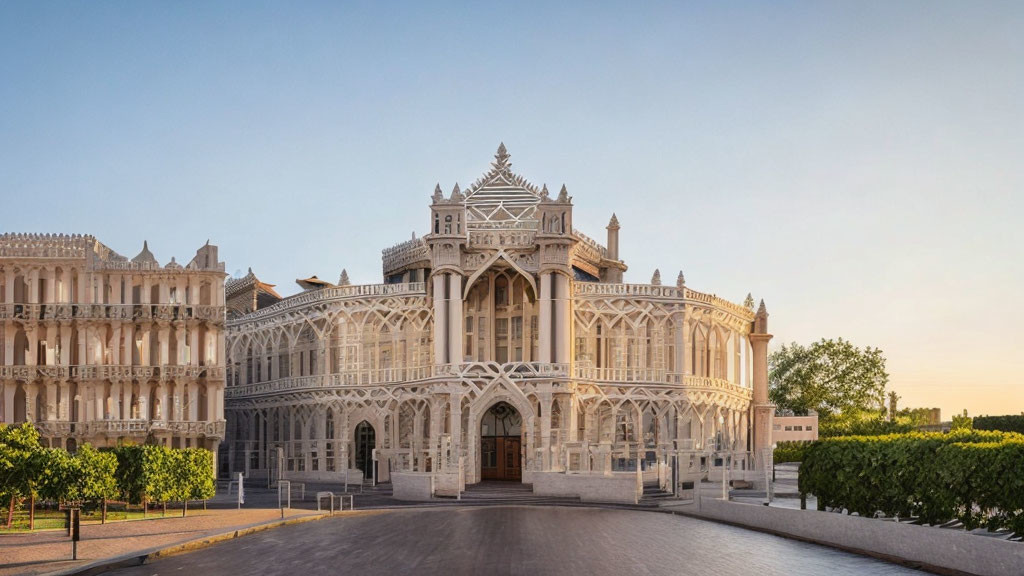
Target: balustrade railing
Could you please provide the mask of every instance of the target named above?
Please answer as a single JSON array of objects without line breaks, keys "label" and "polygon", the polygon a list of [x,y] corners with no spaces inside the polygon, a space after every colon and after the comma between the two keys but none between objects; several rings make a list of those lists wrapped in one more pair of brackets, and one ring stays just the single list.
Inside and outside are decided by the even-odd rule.
[{"label": "balustrade railing", "polygon": [[91,436],[103,434],[113,434],[121,436],[144,436],[152,432],[179,434],[190,436],[204,436],[210,438],[224,438],[226,424],[224,420],[208,421],[177,421],[134,419],[105,419],[80,422],[56,421],[52,420],[33,422],[33,426],[37,428],[43,436]]},{"label": "balustrade railing", "polygon": [[495,362],[476,362],[472,363],[358,370],[319,375],[288,377],[227,387],[225,391],[226,398],[235,398],[271,394],[293,390],[413,382],[439,378],[485,378],[503,375],[511,379],[534,378],[560,378],[569,376],[569,364],[525,362],[500,364]]},{"label": "balustrade railing", "polygon": [[177,366],[87,365],[39,365],[35,366],[15,365],[0,365],[0,378],[23,381],[36,380],[63,380],[72,379],[84,381],[99,380],[120,380],[135,379],[139,380],[160,379],[188,379],[205,378],[209,380],[220,380],[224,378],[225,370],[224,366],[195,366],[191,365]]},{"label": "balustrade railing", "polygon": [[157,320],[173,322],[193,320],[219,322],[225,319],[225,308],[221,306],[174,304],[96,304],[62,303],[31,304],[21,303],[2,303],[0,307],[0,319],[10,319],[27,321],[36,320],[110,320],[136,321]]}]

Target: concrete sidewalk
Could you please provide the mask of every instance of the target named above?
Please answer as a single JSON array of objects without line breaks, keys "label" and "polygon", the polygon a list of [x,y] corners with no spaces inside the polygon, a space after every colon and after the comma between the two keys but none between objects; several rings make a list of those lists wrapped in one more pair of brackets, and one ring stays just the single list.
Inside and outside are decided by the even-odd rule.
[{"label": "concrete sidewalk", "polygon": [[[280,523],[282,514],[276,509],[217,509],[203,512],[199,515],[184,518],[171,516],[132,521],[115,522],[102,525],[83,525],[81,529],[82,540],[78,543],[78,561],[71,560],[72,544],[65,531],[54,531],[0,535],[0,576],[55,574],[79,571],[97,562],[138,555],[172,546],[229,532]],[[285,511],[285,518],[291,520],[320,517],[315,511],[291,509]]]}]

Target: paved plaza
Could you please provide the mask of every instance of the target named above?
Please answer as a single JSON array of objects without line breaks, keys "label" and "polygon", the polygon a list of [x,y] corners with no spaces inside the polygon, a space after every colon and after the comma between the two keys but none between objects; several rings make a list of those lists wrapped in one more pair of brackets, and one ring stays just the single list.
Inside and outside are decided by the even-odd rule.
[{"label": "paved plaza", "polygon": [[197,551],[114,572],[120,575],[157,575],[178,573],[287,575],[335,572],[366,574],[544,574],[787,575],[882,575],[921,574],[914,570],[870,558],[730,526],[679,516],[637,511],[594,508],[505,506],[381,511],[369,516],[342,516],[262,532]]}]

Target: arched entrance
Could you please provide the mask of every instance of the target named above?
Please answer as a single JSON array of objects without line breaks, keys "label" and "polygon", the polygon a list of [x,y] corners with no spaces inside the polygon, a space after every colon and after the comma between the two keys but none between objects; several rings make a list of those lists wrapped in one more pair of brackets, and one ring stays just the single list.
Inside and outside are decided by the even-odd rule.
[{"label": "arched entrance", "polygon": [[375,431],[372,425],[368,422],[364,420],[357,425],[355,429],[354,442],[355,446],[354,455],[355,460],[354,463],[355,467],[363,472],[364,479],[372,478],[373,474],[373,467],[372,452],[375,447]]},{"label": "arched entrance", "polygon": [[522,477],[521,453],[522,439],[522,418],[518,411],[507,402],[498,402],[485,413],[481,421],[481,480],[508,480],[519,481]]}]

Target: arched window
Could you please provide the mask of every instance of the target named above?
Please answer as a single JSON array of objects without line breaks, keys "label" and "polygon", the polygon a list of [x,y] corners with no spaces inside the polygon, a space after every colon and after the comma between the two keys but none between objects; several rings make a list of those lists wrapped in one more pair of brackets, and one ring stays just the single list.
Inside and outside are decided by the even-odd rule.
[{"label": "arched window", "polygon": [[699,324],[694,328],[692,342],[692,371],[694,376],[707,376],[708,372],[707,359],[708,355],[707,338],[705,329]]}]

